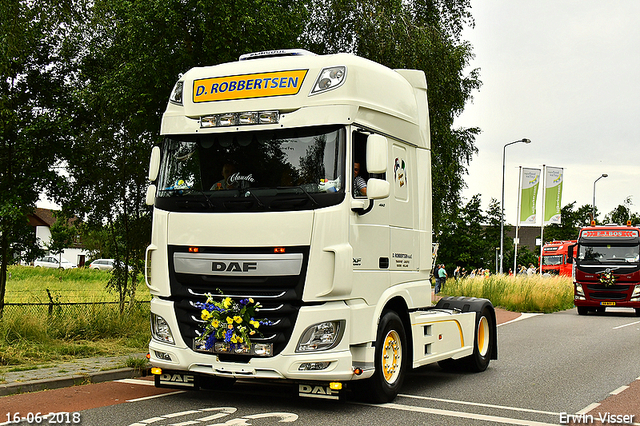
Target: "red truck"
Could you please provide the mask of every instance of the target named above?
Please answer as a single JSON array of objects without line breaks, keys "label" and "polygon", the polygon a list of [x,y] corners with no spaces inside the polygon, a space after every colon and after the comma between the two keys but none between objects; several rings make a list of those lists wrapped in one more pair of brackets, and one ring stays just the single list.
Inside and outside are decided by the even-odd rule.
[{"label": "red truck", "polygon": [[540,267],[543,274],[557,275],[569,277],[572,275],[572,264],[569,260],[568,252],[570,246],[574,246],[577,242],[576,240],[571,240],[567,241],[554,241],[547,243],[543,246]]},{"label": "red truck", "polygon": [[635,309],[636,316],[640,316],[640,229],[635,226],[626,226],[611,225],[603,226],[593,226],[581,228],[576,246],[569,246],[569,257],[573,262],[574,303],[578,310],[578,314],[584,315],[591,311],[604,312],[607,307],[627,307]]}]

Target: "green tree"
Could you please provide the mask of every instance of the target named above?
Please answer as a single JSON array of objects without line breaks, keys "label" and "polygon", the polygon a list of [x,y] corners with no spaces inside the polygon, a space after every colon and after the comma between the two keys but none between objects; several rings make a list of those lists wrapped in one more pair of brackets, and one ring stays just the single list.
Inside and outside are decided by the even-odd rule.
[{"label": "green tree", "polygon": [[575,201],[562,207],[561,212],[561,224],[552,224],[545,227],[544,234],[545,243],[556,240],[577,240],[579,229],[590,224],[591,205],[584,205],[574,211]]},{"label": "green tree", "polygon": [[67,160],[68,190],[59,192],[60,205],[87,220],[87,228],[93,233],[105,233],[108,243],[102,248],[121,265],[132,265],[133,271],[124,266],[113,274],[108,286],[119,294],[121,310],[127,298],[134,299],[135,279],[141,271],[144,250],[150,239],[150,210],[144,203],[146,191],[146,168],[151,147],[159,142],[160,117],[166,106],[170,91],[181,73],[193,67],[237,60],[240,54],[258,50],[266,50],[296,45],[307,11],[304,1],[283,0],[188,0],[177,2],[131,2],[127,0],[99,0],[94,2],[73,3],[75,20],[73,36],[67,39],[66,49],[75,54],[72,62],[78,69],[69,77],[74,88],[74,108],[69,111],[74,128]]},{"label": "green tree", "polygon": [[462,28],[473,25],[469,0],[314,0],[308,25],[302,40],[309,49],[317,53],[351,52],[383,64],[391,68],[407,68],[424,70],[427,78],[431,135],[433,187],[433,226],[437,236],[444,231],[455,218],[454,214],[461,203],[461,192],[464,187],[464,176],[472,156],[476,153],[475,138],[479,132],[479,128],[453,129],[454,118],[462,112],[473,91],[480,88],[479,70],[465,71],[473,56],[471,44],[461,40]]},{"label": "green tree", "polygon": [[60,112],[67,99],[64,92],[66,73],[61,66],[60,38],[64,36],[64,27],[60,23],[63,12],[53,14],[56,7],[49,2],[35,0],[31,1],[0,1],[0,108],[0,185],[3,189],[0,193],[0,317],[3,313],[6,284],[7,266],[21,256],[30,257],[38,252],[34,234],[29,229],[27,215],[32,213],[43,189],[58,180],[53,168],[65,143],[60,135],[65,133],[66,117]]},{"label": "green tree", "polygon": [[636,213],[631,211],[631,206],[633,205],[631,195],[624,200],[623,204],[619,205],[606,215],[605,216],[605,223],[615,223],[619,225],[626,225],[627,221],[631,221],[631,224],[640,224],[640,216]]}]

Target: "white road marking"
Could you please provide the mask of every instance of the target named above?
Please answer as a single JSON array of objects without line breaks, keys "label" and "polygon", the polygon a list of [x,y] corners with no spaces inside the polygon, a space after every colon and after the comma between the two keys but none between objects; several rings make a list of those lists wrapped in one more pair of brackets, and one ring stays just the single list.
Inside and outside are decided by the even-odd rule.
[{"label": "white road marking", "polygon": [[521,425],[524,426],[558,426],[555,424],[546,423],[527,420],[477,414],[455,411],[413,406],[391,403],[385,404],[364,404],[372,407],[376,407],[421,413],[439,415],[444,416],[486,421],[496,423]]},{"label": "white road marking", "polygon": [[592,403],[583,409],[579,411],[576,413],[577,415],[582,414],[586,414],[596,408],[601,404],[599,403]]},{"label": "white road marking", "polygon": [[144,385],[151,386],[155,386],[155,385],[154,381],[145,380],[137,379],[121,379],[119,380],[115,380],[116,382],[130,384]]},{"label": "white road marking", "polygon": [[622,386],[617,389],[609,393],[612,395],[617,395],[623,391],[629,388],[629,386]]},{"label": "white road marking", "polygon": [[136,402],[141,401],[158,398],[162,397],[175,395],[187,392],[185,391],[174,391],[176,392],[172,392],[155,395],[144,397],[128,400],[125,401],[128,402]]},{"label": "white road marking", "polygon": [[464,405],[477,406],[489,408],[495,408],[499,409],[542,414],[555,415],[559,416],[560,413],[537,410],[524,408],[512,407],[489,404],[469,402],[465,401],[451,400],[438,398],[419,396],[404,394],[399,394],[398,396],[410,398],[426,400],[442,402],[460,404]]},{"label": "white road marking", "polygon": [[517,318],[507,322],[500,324],[496,325],[498,327],[522,320],[537,316],[542,315],[541,313],[521,313],[521,315]]},{"label": "white road marking", "polygon": [[622,325],[615,327],[613,327],[613,331],[614,330],[638,324],[640,324],[640,321],[635,321],[637,322],[634,322]]}]

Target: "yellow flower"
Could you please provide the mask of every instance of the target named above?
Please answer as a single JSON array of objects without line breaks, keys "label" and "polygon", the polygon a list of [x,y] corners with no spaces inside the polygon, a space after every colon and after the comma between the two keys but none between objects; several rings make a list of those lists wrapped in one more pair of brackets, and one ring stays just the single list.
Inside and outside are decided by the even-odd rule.
[{"label": "yellow flower", "polygon": [[250,321],[250,323],[253,327],[257,329],[260,325],[259,321]]},{"label": "yellow flower", "polygon": [[224,298],[223,304],[224,308],[228,309],[231,305],[232,303],[232,299],[228,297],[225,300]]},{"label": "yellow flower", "polygon": [[232,339],[230,339],[232,343],[237,343],[237,338],[235,334],[230,338]]},{"label": "yellow flower", "polygon": [[237,323],[239,324],[242,323],[242,318],[239,316],[234,316],[233,320]]},{"label": "yellow flower", "polygon": [[232,324],[233,322],[233,318],[229,317],[228,318],[227,316],[226,321],[228,324]]},{"label": "yellow flower", "polygon": [[237,337],[237,343],[243,343],[243,341],[242,337],[238,336]]},{"label": "yellow flower", "polygon": [[226,327],[228,327],[229,330],[230,328],[230,330],[234,328],[232,324],[230,324]]},{"label": "yellow flower", "polygon": [[211,318],[211,314],[210,312],[206,310],[202,310],[201,313],[201,319],[205,321],[206,321]]},{"label": "yellow flower", "polygon": [[217,320],[213,320],[212,323],[211,323],[214,328],[218,328],[219,324],[219,321]]},{"label": "yellow flower", "polygon": [[249,303],[254,303],[254,300],[251,298],[249,298]]}]

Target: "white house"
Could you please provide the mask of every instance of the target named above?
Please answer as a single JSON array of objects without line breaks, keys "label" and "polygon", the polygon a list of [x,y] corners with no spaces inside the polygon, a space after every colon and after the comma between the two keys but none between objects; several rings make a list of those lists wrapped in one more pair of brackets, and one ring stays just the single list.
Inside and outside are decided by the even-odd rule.
[{"label": "white house", "polygon": [[[48,244],[51,240],[51,233],[50,228],[56,221],[52,210],[41,208],[36,208],[33,214],[29,216],[29,223],[34,229],[35,235],[39,245],[46,250]],[[62,253],[62,257],[74,264],[78,266],[84,266],[86,261],[89,256],[89,252],[82,248],[81,244],[77,244],[73,247],[65,248]]]}]

